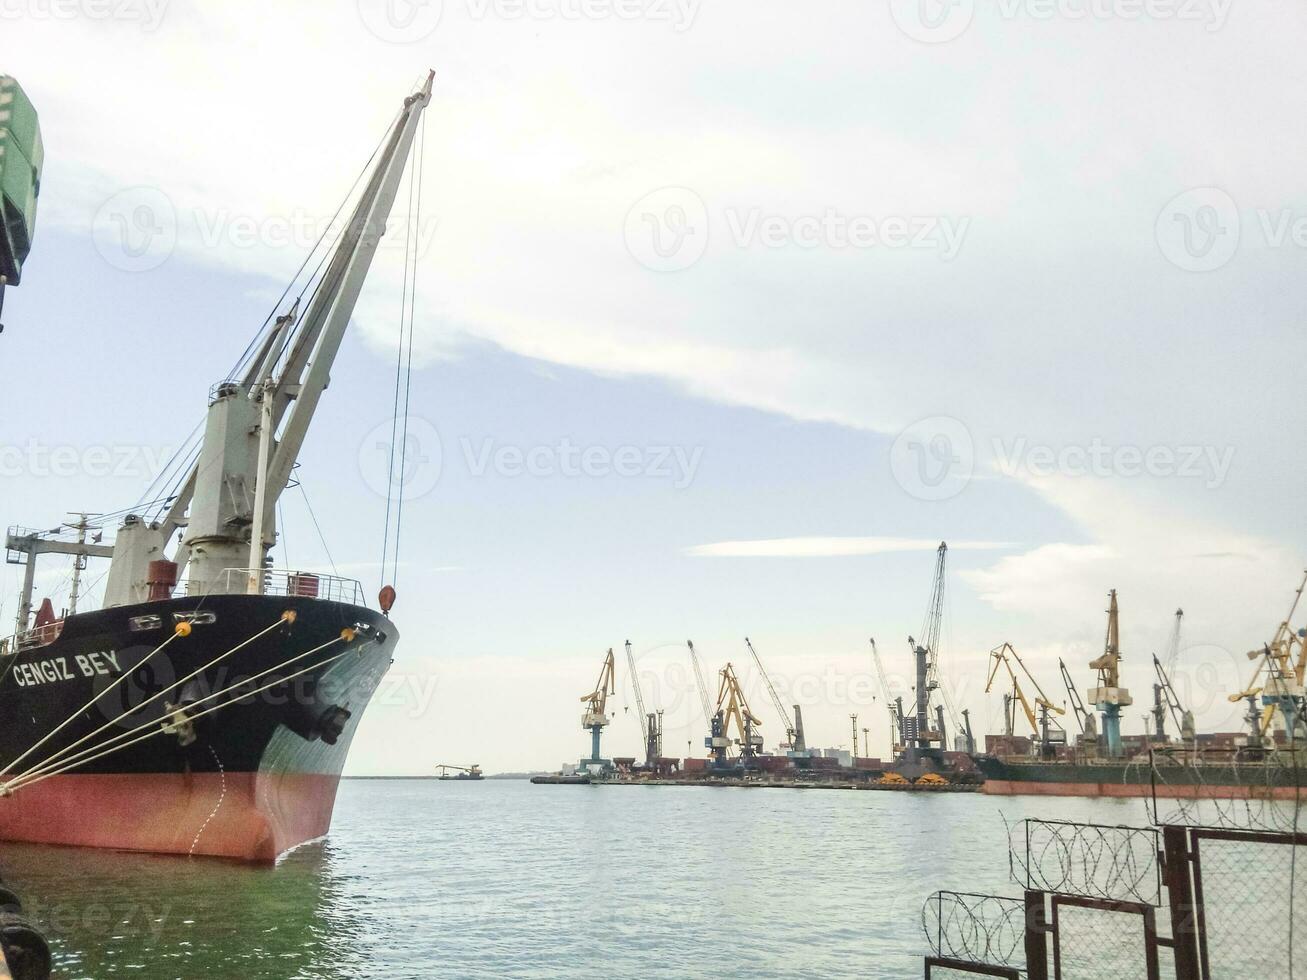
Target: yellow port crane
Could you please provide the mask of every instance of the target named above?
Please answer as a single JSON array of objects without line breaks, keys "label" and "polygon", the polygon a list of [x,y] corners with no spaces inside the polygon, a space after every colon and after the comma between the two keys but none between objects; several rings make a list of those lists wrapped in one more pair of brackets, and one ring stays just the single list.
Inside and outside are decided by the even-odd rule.
[{"label": "yellow port crane", "polygon": [[[1287,735],[1291,740],[1307,733],[1307,716],[1304,677],[1307,672],[1307,631],[1292,629],[1292,621],[1307,584],[1307,571],[1296,591],[1288,614],[1278,627],[1272,640],[1260,649],[1247,652],[1248,659],[1259,661],[1257,669],[1244,691],[1228,696],[1231,703],[1247,700],[1250,706],[1250,733],[1259,741],[1266,738],[1278,712],[1281,716]],[[1260,716],[1255,711],[1259,695],[1262,705]]]},{"label": "yellow port crane", "polygon": [[[751,711],[732,664],[728,662],[720,672],[716,714],[712,718],[710,735],[705,741],[705,745],[712,751],[714,767],[728,768],[728,754],[732,744],[738,746],[741,764],[746,768],[751,767],[764,740],[756,730],[762,723]],[[733,740],[730,733],[733,724],[736,732]]]},{"label": "yellow port crane", "polygon": [[598,681],[594,690],[579,699],[587,706],[582,716],[581,726],[590,731],[592,738],[592,749],[590,758],[580,760],[579,769],[587,770],[592,767],[604,770],[611,768],[611,764],[600,756],[600,739],[603,728],[610,723],[607,714],[607,699],[610,694],[615,694],[615,665],[613,649],[609,648],[602,666]]},{"label": "yellow port crane", "polygon": [[[1065,733],[1060,726],[1050,720],[1052,715],[1064,715],[1066,710],[1050,701],[1015,649],[1008,641],[990,651],[992,662],[985,693],[990,693],[1000,667],[1005,667],[1011,682],[1012,693],[1007,701],[1006,729],[1010,732],[1015,726],[1016,704],[1020,704],[1034,735],[1040,738],[1041,752],[1046,755],[1050,753],[1052,741],[1065,742]],[[1021,686],[1018,673],[1012,664],[1014,660],[1036,693],[1035,706],[1032,706]],[[1053,727],[1060,734],[1061,738],[1054,738]],[[1040,711],[1037,719],[1036,705]]]}]

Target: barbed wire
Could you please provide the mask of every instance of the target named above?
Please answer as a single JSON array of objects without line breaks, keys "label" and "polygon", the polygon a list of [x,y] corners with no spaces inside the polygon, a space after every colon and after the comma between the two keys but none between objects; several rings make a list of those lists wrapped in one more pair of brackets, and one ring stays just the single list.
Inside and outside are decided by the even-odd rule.
[{"label": "barbed wire", "polygon": [[940,891],[927,898],[922,910],[922,925],[929,945],[934,955],[951,959],[1004,966],[1013,966],[1024,969],[1025,905],[1019,898]]},{"label": "barbed wire", "polygon": [[1157,856],[1160,841],[1157,829],[1027,819],[1008,828],[1009,860],[1012,880],[1026,889],[1114,901],[1130,901],[1160,907],[1162,896],[1161,874]]},{"label": "barbed wire", "polygon": [[1154,749],[1140,765],[1147,766],[1152,789],[1147,799],[1151,822],[1158,826],[1169,825],[1291,833],[1300,826],[1307,766],[1304,750],[1293,746],[1279,746],[1257,751],[1245,749],[1215,750]]}]

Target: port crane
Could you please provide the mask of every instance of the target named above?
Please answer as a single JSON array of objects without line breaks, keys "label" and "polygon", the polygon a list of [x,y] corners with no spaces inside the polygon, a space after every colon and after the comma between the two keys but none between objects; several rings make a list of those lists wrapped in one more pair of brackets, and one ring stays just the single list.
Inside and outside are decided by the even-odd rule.
[{"label": "port crane", "polygon": [[1119,670],[1122,657],[1119,644],[1119,610],[1116,590],[1112,589],[1109,595],[1110,601],[1104,653],[1089,664],[1090,668],[1098,671],[1098,686],[1089,690],[1089,700],[1102,714],[1102,729],[1108,757],[1119,757],[1122,751],[1120,731],[1121,709],[1134,703],[1128,690],[1120,686]]},{"label": "port crane", "polygon": [[909,635],[908,643],[916,665],[916,692],[914,712],[915,729],[913,736],[918,750],[930,749],[932,742],[942,742],[942,732],[931,727],[930,710],[930,693],[939,688],[938,671],[938,656],[942,630],[947,550],[947,543],[942,541],[938,548],[930,601],[921,633],[923,638],[920,643]]},{"label": "port crane", "polygon": [[607,714],[607,697],[616,693],[615,678],[615,665],[613,649],[609,648],[602,666],[595,689],[589,694],[584,695],[579,699],[587,706],[582,716],[581,726],[590,731],[592,740],[590,758],[580,760],[579,769],[583,771],[592,767],[604,770],[611,768],[611,763],[600,756],[600,741],[603,728],[608,725],[610,720]]},{"label": "port crane", "polygon": [[1181,741],[1187,743],[1192,742],[1195,736],[1195,721],[1192,712],[1184,709],[1167,671],[1158,657],[1154,654],[1153,661],[1157,681],[1154,685],[1154,705],[1152,715],[1155,737],[1162,742],[1168,741],[1166,730],[1166,720],[1168,713],[1180,734]]},{"label": "port crane", "polygon": [[893,698],[885,671],[874,638],[870,638],[871,650],[881,692],[890,721],[891,743],[891,758],[897,757],[907,742],[904,730],[902,698]]},{"label": "port crane", "polygon": [[646,712],[643,699],[631,641],[627,640],[625,644],[625,651],[645,747],[646,767],[653,771],[658,768],[658,760],[662,757],[662,711]]},{"label": "port crane", "polygon": [[728,662],[720,672],[716,711],[712,719],[710,736],[705,740],[705,746],[712,750],[714,767],[728,768],[728,753],[733,742],[730,733],[733,723],[736,731],[734,743],[739,749],[741,763],[748,769],[762,746],[763,738],[756,730],[762,723],[751,711],[732,664]]},{"label": "port crane", "polygon": [[780,744],[779,748],[781,752],[789,753],[805,751],[805,747],[798,745],[796,725],[791,719],[776,691],[750,639],[746,636],[745,641],[774,706],[785,728],[787,741]]},{"label": "port crane", "polygon": [[1097,725],[1094,715],[1088,711],[1064,661],[1059,657],[1059,666],[1064,685],[1069,697],[1069,701],[1080,728],[1081,733],[1088,739],[1092,741],[1097,739]]},{"label": "port crane", "polygon": [[[1065,733],[1050,716],[1065,714],[1065,709],[1050,701],[1015,649],[1008,641],[990,651],[992,663],[984,693],[990,693],[1000,667],[1005,667],[1011,682],[1011,696],[1005,699],[1005,728],[1010,734],[1015,726],[1016,705],[1020,704],[1034,735],[1040,738],[1041,754],[1048,755],[1051,751],[1051,744],[1056,741],[1065,742]],[[1019,676],[1013,665],[1014,660],[1035,691],[1035,706],[1032,706],[1021,686]],[[1056,738],[1054,728],[1061,737]]]},{"label": "port crane", "polygon": [[692,641],[687,640],[687,645],[695,679],[697,691],[700,699],[704,722],[706,724],[711,724],[712,714],[708,692],[703,676],[699,659]]},{"label": "port crane", "polygon": [[[1279,625],[1272,640],[1261,649],[1248,652],[1248,659],[1260,661],[1257,670],[1244,691],[1229,696],[1230,703],[1247,700],[1250,706],[1249,722],[1252,734],[1265,740],[1278,712],[1290,741],[1307,734],[1307,698],[1303,681],[1307,673],[1307,630],[1294,630],[1291,624],[1307,583],[1307,571],[1304,577],[1295,593],[1288,615]],[[1256,717],[1256,700],[1260,696],[1262,708],[1260,718]]]}]

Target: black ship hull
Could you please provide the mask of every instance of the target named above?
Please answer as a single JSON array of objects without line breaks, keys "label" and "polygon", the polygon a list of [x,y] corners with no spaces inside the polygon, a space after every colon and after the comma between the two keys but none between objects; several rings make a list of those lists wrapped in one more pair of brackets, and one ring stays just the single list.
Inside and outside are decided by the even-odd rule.
[{"label": "black ship hull", "polygon": [[287,850],[328,832],[340,775],[358,722],[388,666],[399,635],[387,618],[362,606],[313,598],[251,595],[221,595],[172,599],[81,614],[27,637],[0,660],[0,760],[7,789],[0,792],[0,839],[223,857],[270,863]]}]

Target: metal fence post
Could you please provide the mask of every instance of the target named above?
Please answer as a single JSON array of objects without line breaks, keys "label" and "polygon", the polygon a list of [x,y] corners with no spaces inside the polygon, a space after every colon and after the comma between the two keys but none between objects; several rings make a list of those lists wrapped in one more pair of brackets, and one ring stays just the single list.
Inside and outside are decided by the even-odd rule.
[{"label": "metal fence post", "polygon": [[1176,976],[1177,980],[1202,980],[1198,944],[1198,920],[1190,868],[1191,858],[1188,837],[1188,829],[1182,826],[1165,826],[1162,831],[1164,852],[1164,870],[1171,915]]},{"label": "metal fence post", "polygon": [[1028,980],[1048,980],[1047,928],[1045,895],[1042,891],[1026,890],[1025,895],[1025,949]]}]

